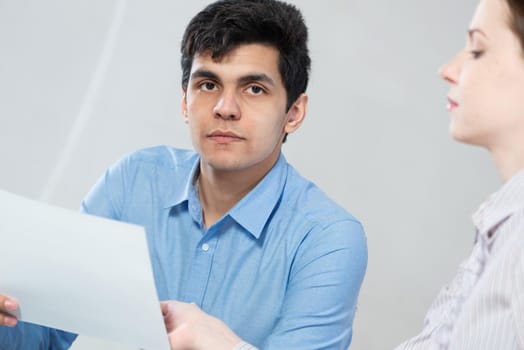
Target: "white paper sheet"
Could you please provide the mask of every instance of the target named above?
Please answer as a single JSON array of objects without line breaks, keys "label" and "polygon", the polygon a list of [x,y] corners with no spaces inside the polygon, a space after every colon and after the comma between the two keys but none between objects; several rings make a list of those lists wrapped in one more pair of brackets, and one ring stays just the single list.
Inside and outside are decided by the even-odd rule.
[{"label": "white paper sheet", "polygon": [[14,296],[19,302],[21,307],[18,315],[21,320],[90,336],[98,337],[148,350],[169,350],[167,337],[155,288],[145,233],[142,227],[96,217],[34,201],[0,190],[0,243],[2,247],[0,255],[0,294]]}]

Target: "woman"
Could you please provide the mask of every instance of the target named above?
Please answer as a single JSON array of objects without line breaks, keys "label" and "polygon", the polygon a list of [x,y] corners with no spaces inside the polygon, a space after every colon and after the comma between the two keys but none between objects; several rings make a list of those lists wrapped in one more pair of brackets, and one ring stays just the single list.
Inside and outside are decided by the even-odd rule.
[{"label": "woman", "polygon": [[499,350],[524,349],[524,0],[481,0],[475,13],[468,33],[466,47],[440,70],[441,77],[450,84],[448,109],[451,115],[450,134],[459,141],[484,147],[491,153],[504,185],[484,203],[472,217],[478,233],[472,254],[461,266],[457,275],[450,285],[442,290],[427,314],[422,333],[400,345],[397,350],[424,349]]}]

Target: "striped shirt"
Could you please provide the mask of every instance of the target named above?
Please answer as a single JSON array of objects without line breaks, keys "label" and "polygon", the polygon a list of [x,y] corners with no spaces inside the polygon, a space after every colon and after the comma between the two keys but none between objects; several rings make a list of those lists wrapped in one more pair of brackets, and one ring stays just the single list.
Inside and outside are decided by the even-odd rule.
[{"label": "striped shirt", "polygon": [[395,350],[505,350],[524,349],[524,170],[521,170],[497,192],[492,195],[484,202],[473,216],[473,220],[476,230],[476,238],[472,253],[460,266],[457,274],[452,283],[442,289],[426,315],[422,332],[399,346]]}]

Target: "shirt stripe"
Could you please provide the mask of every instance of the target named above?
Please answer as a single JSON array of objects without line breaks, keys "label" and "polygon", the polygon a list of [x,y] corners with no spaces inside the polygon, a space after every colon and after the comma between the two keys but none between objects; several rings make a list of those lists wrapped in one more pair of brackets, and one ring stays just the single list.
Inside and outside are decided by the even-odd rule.
[{"label": "shirt stripe", "polygon": [[451,283],[442,289],[427,313],[421,333],[398,346],[395,350],[489,350],[499,349],[508,350],[524,349],[524,170],[521,170],[497,192],[490,196],[473,215],[473,220],[476,230],[476,240],[471,254],[460,266],[456,276]]}]

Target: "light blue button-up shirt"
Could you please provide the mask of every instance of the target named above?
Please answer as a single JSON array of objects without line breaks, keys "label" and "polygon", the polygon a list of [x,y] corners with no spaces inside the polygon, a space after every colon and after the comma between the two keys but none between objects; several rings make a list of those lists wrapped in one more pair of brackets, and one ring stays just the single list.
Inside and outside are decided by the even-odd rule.
[{"label": "light blue button-up shirt", "polygon": [[[244,340],[262,349],[346,349],[350,344],[357,299],[367,264],[367,248],[362,226],[355,218],[333,202],[316,186],[302,177],[280,156],[276,164],[260,183],[216,223],[206,229],[203,223],[202,209],[194,179],[198,172],[199,156],[195,152],[175,149],[161,146],[143,150],[126,157],[106,172],[82,203],[82,210],[88,213],[145,226],[156,285],[160,301],[172,299],[195,303],[204,311],[220,319]],[[35,339],[44,338],[49,341],[45,331],[33,332]]]}]

